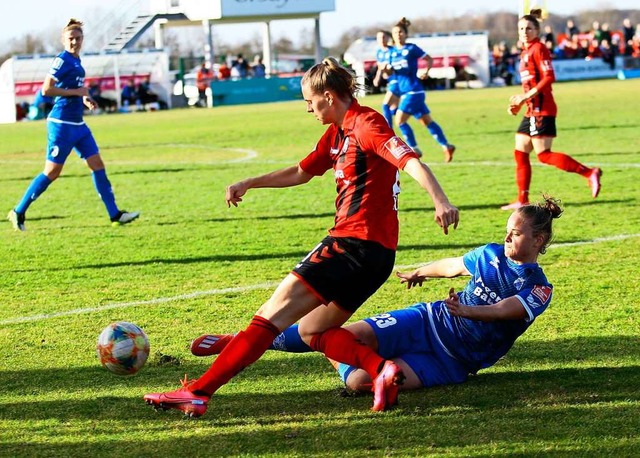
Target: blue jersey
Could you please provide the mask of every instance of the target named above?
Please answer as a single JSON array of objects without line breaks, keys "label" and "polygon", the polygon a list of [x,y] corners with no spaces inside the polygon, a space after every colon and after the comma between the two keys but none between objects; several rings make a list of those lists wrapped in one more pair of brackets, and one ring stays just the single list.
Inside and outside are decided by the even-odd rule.
[{"label": "blue jersey", "polygon": [[[65,50],[56,56],[53,61],[48,74],[55,80],[55,87],[66,89],[76,89],[84,86],[85,71],[79,58],[74,56]],[[54,100],[54,105],[49,115],[48,119],[65,123],[76,124],[83,124],[83,118],[84,106],[82,97],[78,96],[65,97],[57,96]]]},{"label": "blue jersey", "polygon": [[421,80],[417,77],[418,65],[418,60],[426,56],[426,52],[416,45],[412,43],[406,43],[403,47],[399,48],[395,47],[391,48],[390,61],[399,84],[399,89],[402,94],[414,92],[425,92]]},{"label": "blue jersey", "polygon": [[[376,55],[376,63],[385,66],[391,65],[391,53],[394,48],[390,46],[386,48],[378,48]],[[399,90],[396,76],[393,72],[386,76],[386,80],[387,90],[391,92],[395,95],[399,97],[401,94]]]},{"label": "blue jersey", "polygon": [[521,320],[498,320],[490,322],[479,321],[450,315],[446,305],[441,301],[426,304],[431,328],[438,345],[448,354],[466,366],[471,373],[490,366],[506,354],[516,340],[549,305],[552,294],[552,288],[538,264],[518,264],[505,257],[504,245],[488,244],[467,253],[463,258],[465,266],[472,276],[463,291],[459,293],[460,303],[470,306],[482,306],[494,304],[503,299],[514,296],[519,300],[526,311],[527,317]]}]

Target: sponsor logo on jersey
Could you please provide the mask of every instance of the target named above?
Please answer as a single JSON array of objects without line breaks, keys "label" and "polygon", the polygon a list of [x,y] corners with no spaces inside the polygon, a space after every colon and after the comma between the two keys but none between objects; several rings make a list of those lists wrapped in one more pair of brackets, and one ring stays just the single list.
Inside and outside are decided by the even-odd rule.
[{"label": "sponsor logo on jersey", "polygon": [[513,284],[514,286],[517,290],[521,290],[523,286],[525,281],[523,278],[520,277],[516,279]]},{"label": "sponsor logo on jersey", "polygon": [[400,159],[404,154],[412,152],[412,149],[403,141],[396,136],[394,136],[387,141],[384,146],[396,159]]},{"label": "sponsor logo on jersey", "polygon": [[349,145],[350,141],[348,135],[345,139],[344,144],[341,151],[343,154],[347,152]]},{"label": "sponsor logo on jersey", "polygon": [[495,268],[497,270],[499,270],[499,265],[500,261],[498,257],[493,257],[495,258],[488,263]]},{"label": "sponsor logo on jersey", "polygon": [[531,294],[539,299],[543,304],[547,303],[550,298],[552,290],[550,287],[542,285],[535,285],[533,289],[531,290]]}]

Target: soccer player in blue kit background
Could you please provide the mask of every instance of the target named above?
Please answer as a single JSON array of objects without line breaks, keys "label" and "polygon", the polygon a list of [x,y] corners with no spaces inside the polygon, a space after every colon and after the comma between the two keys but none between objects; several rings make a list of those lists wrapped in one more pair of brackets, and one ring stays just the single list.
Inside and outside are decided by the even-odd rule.
[{"label": "soccer player in blue kit background", "polygon": [[[427,303],[423,302],[401,309],[378,315],[344,326],[363,343],[385,358],[393,360],[403,371],[406,377],[401,390],[466,382],[469,375],[494,364],[507,353],[514,343],[549,306],[553,290],[537,260],[539,255],[544,253],[553,236],[552,221],[561,216],[562,210],[555,199],[546,196],[541,203],[521,207],[514,211],[508,219],[504,244],[489,243],[458,257],[441,259],[410,272],[396,274],[409,288],[420,285],[429,278],[451,278],[461,276],[471,276],[464,289],[458,293],[451,289],[446,299]],[[365,371],[332,361],[347,387],[356,391],[370,391],[371,379]],[[191,352],[198,357],[219,353],[230,339],[230,335],[205,335],[193,340]],[[271,348],[291,352],[311,351],[300,339],[296,327],[292,326],[276,337]]]},{"label": "soccer player in blue kit background", "polygon": [[76,149],[78,156],[84,160],[92,171],[93,182],[98,193],[103,201],[113,225],[127,224],[139,217],[139,212],[127,212],[118,208],[111,185],[107,177],[104,164],[99,153],[99,149],[91,132],[83,119],[84,108],[95,109],[98,105],[88,96],[88,88],[84,87],[85,71],[81,64],[79,56],[83,41],[83,23],[71,18],[62,31],[62,43],[65,49],[56,56],[43,84],[42,95],[55,97],[54,105],[47,119],[48,143],[44,171],[34,178],[17,206],[9,212],[8,217],[15,230],[25,231],[25,215],[28,208],[48,187],[61,173],[65,162],[72,149]]},{"label": "soccer player in blue kit background", "polygon": [[[451,162],[456,147],[449,143],[440,125],[431,118],[429,109],[426,104],[426,95],[421,79],[425,78],[432,63],[431,57],[423,50],[414,43],[407,43],[409,21],[403,17],[392,29],[394,44],[390,54],[390,64],[393,70],[401,96],[396,115],[396,121],[403,136],[408,145],[420,155],[422,154],[417,145],[414,133],[407,122],[410,116],[414,116],[429,132],[441,146],[445,154],[445,162]],[[421,59],[426,59],[427,65],[426,71],[419,71],[418,64]]]}]

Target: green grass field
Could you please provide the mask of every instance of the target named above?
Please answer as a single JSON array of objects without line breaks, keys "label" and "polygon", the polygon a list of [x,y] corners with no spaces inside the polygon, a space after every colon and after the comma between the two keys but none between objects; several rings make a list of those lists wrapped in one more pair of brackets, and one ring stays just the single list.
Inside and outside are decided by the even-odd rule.
[{"label": "green grass field", "polygon": [[[188,421],[177,411],[156,413],[141,401],[146,392],[174,389],[182,375],[199,376],[212,362],[189,355],[189,341],[203,332],[232,332],[243,328],[274,286],[321,239],[333,222],[335,190],[331,173],[298,188],[251,190],[239,208],[226,208],[223,188],[236,180],[296,163],[310,151],[325,128],[306,112],[303,102],[88,117],[121,208],[142,211],[141,219],[130,225],[112,229],[85,165],[73,155],[68,161],[62,176],[29,210],[26,233],[15,233],[6,220],[0,227],[0,456],[7,457],[332,456],[638,456],[640,445],[640,323],[637,297],[640,244],[640,125],[637,102],[640,80],[555,84],[555,93],[560,109],[555,149],[604,170],[602,195],[594,201],[584,178],[534,164],[532,192],[547,192],[563,200],[566,213],[556,223],[555,243],[540,260],[554,288],[554,302],[504,359],[464,384],[401,394],[399,408],[379,414],[370,413],[371,397],[340,397],[341,382],[321,355],[270,352],[214,395],[205,417]],[[444,256],[456,256],[489,241],[501,242],[508,214],[498,208],[515,197],[513,139],[519,120],[506,115],[507,100],[518,88],[432,92],[427,97],[433,115],[458,149],[452,164],[443,164],[441,150],[423,129],[415,128],[425,156],[451,200],[461,211],[461,226],[446,237],[434,223],[432,202],[405,173],[400,201],[401,235],[396,264],[403,270]],[[0,125],[0,208],[6,215],[44,164],[45,122]],[[104,326],[115,320],[133,321],[146,331],[152,346],[148,364],[134,377],[118,377],[101,368],[95,353],[96,338]],[[466,279],[434,280],[410,292],[392,278],[358,312],[354,319],[421,301],[443,298],[450,287],[461,288]],[[378,108],[382,98],[371,95],[361,102]]]}]

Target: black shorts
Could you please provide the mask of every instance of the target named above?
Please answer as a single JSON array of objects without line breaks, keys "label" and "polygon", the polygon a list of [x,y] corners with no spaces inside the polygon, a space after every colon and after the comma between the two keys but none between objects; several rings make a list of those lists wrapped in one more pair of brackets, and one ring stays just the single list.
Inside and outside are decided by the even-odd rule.
[{"label": "black shorts", "polygon": [[556,137],[556,128],[555,117],[551,116],[539,116],[535,117],[524,117],[518,129],[517,133],[526,135],[532,137]]},{"label": "black shorts", "polygon": [[393,269],[395,258],[395,251],[384,247],[376,242],[366,241],[353,238],[338,238],[327,236],[301,261],[295,267],[292,272],[326,305],[333,301],[341,308],[350,312],[354,312],[387,280]]}]

